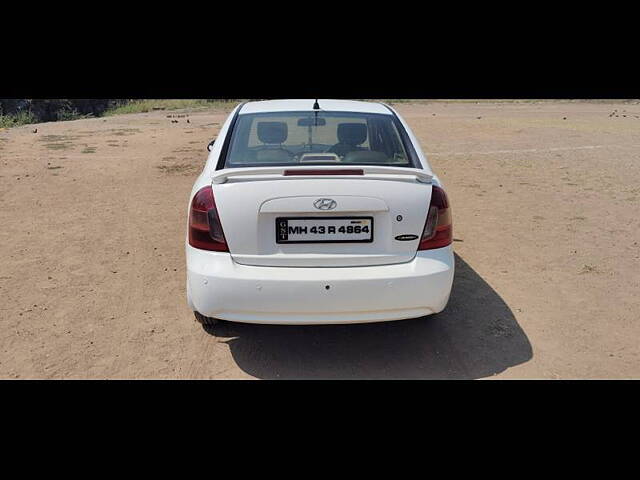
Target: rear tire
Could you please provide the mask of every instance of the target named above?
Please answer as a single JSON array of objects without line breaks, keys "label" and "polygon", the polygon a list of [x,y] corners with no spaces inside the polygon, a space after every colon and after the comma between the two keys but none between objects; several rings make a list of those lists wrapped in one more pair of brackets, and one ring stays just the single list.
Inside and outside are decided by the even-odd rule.
[{"label": "rear tire", "polygon": [[218,323],[219,321],[220,320],[214,318],[205,316],[196,311],[194,311],[194,313],[196,320],[204,326],[212,326]]}]

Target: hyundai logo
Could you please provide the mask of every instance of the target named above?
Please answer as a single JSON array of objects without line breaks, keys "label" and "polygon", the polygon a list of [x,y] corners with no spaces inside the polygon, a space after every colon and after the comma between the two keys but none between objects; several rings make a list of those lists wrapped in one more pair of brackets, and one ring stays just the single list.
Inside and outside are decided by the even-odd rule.
[{"label": "hyundai logo", "polygon": [[331,210],[335,209],[337,205],[337,201],[327,198],[321,198],[316,200],[313,205],[316,209],[323,210]]}]

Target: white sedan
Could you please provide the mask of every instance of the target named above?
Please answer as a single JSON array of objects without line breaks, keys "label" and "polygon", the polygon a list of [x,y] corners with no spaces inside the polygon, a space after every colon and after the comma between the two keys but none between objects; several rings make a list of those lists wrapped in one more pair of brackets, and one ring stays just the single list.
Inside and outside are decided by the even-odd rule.
[{"label": "white sedan", "polygon": [[211,144],[207,163],[196,181],[190,197],[186,251],[187,273],[187,300],[197,319],[205,325],[221,320],[268,324],[328,324],[378,322],[419,317],[443,311],[449,299],[454,273],[451,209],[445,192],[406,122],[389,106],[379,103],[318,99],[247,102],[236,107],[225,122],[216,141]]}]

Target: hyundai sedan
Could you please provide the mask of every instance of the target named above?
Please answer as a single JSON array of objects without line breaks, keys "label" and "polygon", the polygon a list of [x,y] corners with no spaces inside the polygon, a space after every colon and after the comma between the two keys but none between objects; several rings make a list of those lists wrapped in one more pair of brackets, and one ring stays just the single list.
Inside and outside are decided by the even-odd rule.
[{"label": "hyundai sedan", "polygon": [[330,324],[376,322],[420,317],[441,312],[448,302],[454,274],[451,209],[443,185],[430,166],[409,126],[393,108],[381,103],[317,99],[246,102],[236,107],[225,121],[216,140],[209,145],[209,157],[192,190],[189,203],[186,249],[188,304],[200,322],[208,326],[219,320],[268,324]]}]

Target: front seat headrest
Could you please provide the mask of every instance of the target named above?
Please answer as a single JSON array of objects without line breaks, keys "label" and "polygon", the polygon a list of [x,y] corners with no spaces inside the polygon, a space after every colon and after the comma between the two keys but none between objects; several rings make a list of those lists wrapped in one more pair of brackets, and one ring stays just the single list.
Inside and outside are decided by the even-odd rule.
[{"label": "front seat headrest", "polygon": [[342,123],[338,125],[337,132],[337,136],[340,143],[356,146],[361,144],[367,139],[367,125],[363,123]]},{"label": "front seat headrest", "polygon": [[288,127],[286,122],[257,122],[257,134],[260,141],[266,144],[281,144],[285,142],[288,136]]}]

